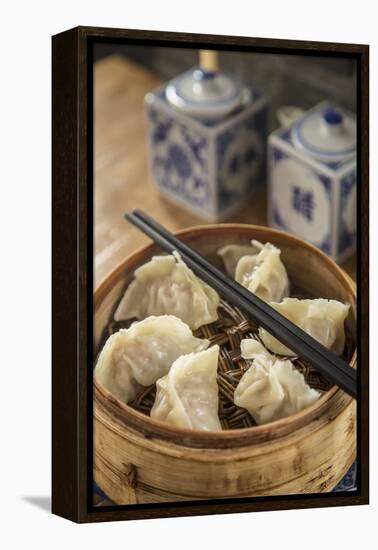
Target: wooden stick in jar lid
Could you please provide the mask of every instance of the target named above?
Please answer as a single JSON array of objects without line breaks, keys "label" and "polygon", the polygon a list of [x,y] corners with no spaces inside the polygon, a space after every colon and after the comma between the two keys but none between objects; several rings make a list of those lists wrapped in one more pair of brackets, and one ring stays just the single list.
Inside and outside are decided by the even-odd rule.
[{"label": "wooden stick in jar lid", "polygon": [[200,68],[204,71],[211,72],[215,72],[219,71],[219,62],[218,53],[213,50],[199,50],[199,60]]}]

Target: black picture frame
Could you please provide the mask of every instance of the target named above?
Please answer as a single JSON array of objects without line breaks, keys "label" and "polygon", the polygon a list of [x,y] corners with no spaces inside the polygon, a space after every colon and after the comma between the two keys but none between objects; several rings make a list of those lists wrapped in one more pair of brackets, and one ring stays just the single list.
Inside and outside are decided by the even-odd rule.
[{"label": "black picture frame", "polygon": [[[52,40],[52,240],[53,268],[52,303],[53,339],[52,362],[52,512],[76,522],[87,522],[289,509],[368,504],[369,500],[369,350],[368,342],[369,322],[369,47],[365,45],[178,33],[87,27],[78,27],[54,36]],[[92,49],[95,42],[107,42],[176,47],[184,47],[272,53],[353,57],[357,63],[357,118],[358,136],[357,155],[358,177],[358,268],[357,277],[358,299],[358,351],[359,361],[358,380],[358,443],[358,491],[351,493],[333,493],[271,497],[245,498],[232,500],[189,502],[95,508],[91,504],[93,474],[92,427],[92,309],[93,275],[91,266],[93,257],[93,199],[92,195],[93,163],[93,96]]]}]

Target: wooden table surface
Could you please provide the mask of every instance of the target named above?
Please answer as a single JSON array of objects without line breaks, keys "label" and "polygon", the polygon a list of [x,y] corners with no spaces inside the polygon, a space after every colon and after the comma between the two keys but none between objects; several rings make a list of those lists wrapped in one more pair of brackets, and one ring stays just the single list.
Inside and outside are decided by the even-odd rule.
[{"label": "wooden table surface", "polygon": [[[103,59],[97,62],[94,69],[94,150],[95,154],[94,179],[94,200],[95,210],[94,215],[95,287],[99,284],[124,258],[136,249],[149,242],[148,238],[124,220],[123,215],[125,211],[138,207],[142,208],[170,230],[175,231],[186,227],[207,223],[198,217],[170,203],[161,197],[154,188],[148,166],[147,145],[147,127],[143,101],[146,93],[161,84],[159,77],[155,74],[121,56],[115,55]],[[261,193],[248,202],[244,209],[225,221],[258,224],[266,224],[266,194]],[[355,279],[355,255],[341,266]]]}]

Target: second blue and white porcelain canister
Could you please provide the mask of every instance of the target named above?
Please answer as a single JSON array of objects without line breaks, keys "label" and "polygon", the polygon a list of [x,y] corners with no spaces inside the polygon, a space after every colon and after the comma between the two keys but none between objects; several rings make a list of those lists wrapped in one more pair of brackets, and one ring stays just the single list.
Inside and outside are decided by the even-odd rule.
[{"label": "second blue and white porcelain canister", "polygon": [[290,125],[278,129],[269,136],[269,223],[274,227],[285,230],[307,240],[338,261],[342,261],[356,249],[356,120],[352,113],[330,102],[322,102],[309,111],[304,113]]}]

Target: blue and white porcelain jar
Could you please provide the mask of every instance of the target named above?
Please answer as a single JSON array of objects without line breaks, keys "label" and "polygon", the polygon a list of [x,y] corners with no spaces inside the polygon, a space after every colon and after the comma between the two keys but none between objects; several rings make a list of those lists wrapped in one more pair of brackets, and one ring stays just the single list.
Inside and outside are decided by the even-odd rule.
[{"label": "blue and white porcelain jar", "polygon": [[217,221],[226,217],[239,208],[264,180],[266,167],[267,111],[266,98],[256,91],[245,88],[236,80],[216,71],[206,71],[195,67],[154,91],[147,94],[145,100],[149,124],[149,149],[152,175],[158,190],[166,197],[210,221]]},{"label": "blue and white porcelain jar", "polygon": [[288,231],[307,240],[338,261],[342,261],[354,251],[356,246],[356,120],[353,114],[329,102],[322,102],[288,126],[278,129],[269,136],[269,223],[274,227]]}]

